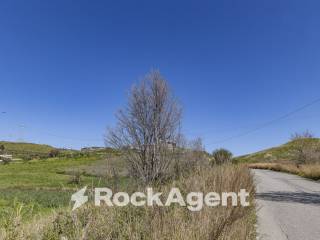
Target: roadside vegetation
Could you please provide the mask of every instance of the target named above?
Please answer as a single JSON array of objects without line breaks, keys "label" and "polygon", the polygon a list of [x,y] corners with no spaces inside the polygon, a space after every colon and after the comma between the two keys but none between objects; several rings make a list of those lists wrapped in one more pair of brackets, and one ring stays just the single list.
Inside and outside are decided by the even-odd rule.
[{"label": "roadside vegetation", "polygon": [[320,180],[320,164],[307,164],[299,165],[287,163],[253,163],[248,165],[249,168],[258,169],[264,169],[283,172],[299,175],[299,176],[315,180]]}]

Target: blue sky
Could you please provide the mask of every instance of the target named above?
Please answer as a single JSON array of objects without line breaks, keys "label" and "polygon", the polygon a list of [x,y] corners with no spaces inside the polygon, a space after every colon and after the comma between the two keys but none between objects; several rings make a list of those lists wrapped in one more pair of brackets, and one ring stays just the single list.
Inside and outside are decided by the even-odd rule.
[{"label": "blue sky", "polygon": [[125,104],[127,90],[152,68],[157,68],[168,80],[172,89],[184,106],[183,128],[189,138],[202,137],[209,152],[220,146],[228,148],[237,155],[255,151],[286,142],[292,132],[308,129],[320,136],[320,103],[311,106],[287,118],[253,133],[226,141],[220,141],[250,130],[320,97],[320,46],[320,1],[273,0],[263,1],[123,1],[0,1],[0,110],[8,113],[0,115],[0,139],[9,140],[22,139],[26,141],[51,144],[55,146],[76,148],[93,145],[103,145],[103,136],[106,126],[115,124],[114,112]]}]

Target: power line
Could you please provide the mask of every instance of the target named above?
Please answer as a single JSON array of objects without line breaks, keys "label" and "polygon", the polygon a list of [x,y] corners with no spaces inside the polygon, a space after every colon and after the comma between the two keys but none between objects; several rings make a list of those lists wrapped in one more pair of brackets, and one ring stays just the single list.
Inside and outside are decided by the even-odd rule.
[{"label": "power line", "polygon": [[269,126],[272,125],[277,122],[285,119],[317,103],[320,102],[320,98],[318,98],[300,107],[296,108],[296,109],[281,116],[277,118],[273,119],[258,126],[252,129],[236,135],[223,139],[219,141],[214,142],[211,144],[217,144],[222,143],[238,138],[242,137],[257,131]]},{"label": "power line", "polygon": [[[28,127],[24,124],[19,124],[18,127],[19,127],[18,140],[23,141],[24,141],[23,135],[24,135],[23,129],[24,130],[28,129],[41,134],[50,136],[61,139],[65,140],[81,142],[99,142],[103,141],[103,138],[98,139],[98,138],[87,139],[83,138],[77,138],[65,136],[58,135],[47,131],[41,131],[37,129],[35,129],[29,126]],[[7,114],[7,111],[1,111],[0,113],[3,114]]]},{"label": "power line", "polygon": [[61,139],[73,141],[91,142],[99,142],[97,141],[101,142],[103,139],[104,138],[98,139],[89,139],[75,138],[64,136],[58,135],[48,132],[40,131],[36,131],[40,133],[41,134],[43,134],[47,135]]}]

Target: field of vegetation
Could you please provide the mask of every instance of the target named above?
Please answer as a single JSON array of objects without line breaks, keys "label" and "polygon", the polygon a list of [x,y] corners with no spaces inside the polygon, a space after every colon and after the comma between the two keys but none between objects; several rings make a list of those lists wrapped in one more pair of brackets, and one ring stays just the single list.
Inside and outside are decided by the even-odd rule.
[{"label": "field of vegetation", "polygon": [[[77,154],[76,157],[59,157],[43,159],[35,159],[27,161],[14,161],[9,164],[0,164],[0,207],[2,213],[12,210],[17,206],[32,206],[34,213],[42,213],[57,208],[66,207],[70,205],[70,199],[71,193],[75,191],[80,185],[97,186],[104,186],[108,180],[108,173],[102,171],[100,165],[108,166],[109,158],[112,163],[112,157],[116,155],[111,152],[97,153],[93,152],[88,154]],[[127,180],[122,177],[121,181],[124,185]],[[99,175],[93,170],[100,169]],[[5,214],[1,214],[1,218],[5,217]],[[16,148],[20,144],[14,144]],[[36,146],[34,143],[32,146]]]},{"label": "field of vegetation", "polygon": [[304,164],[300,165],[287,163],[253,163],[248,165],[249,168],[258,169],[264,169],[283,172],[299,175],[299,176],[315,180],[320,180],[320,164]]},{"label": "field of vegetation", "polygon": [[[169,208],[149,207],[134,207],[130,206],[121,208],[95,207],[89,204],[72,213],[70,203],[70,192],[37,190],[19,191],[6,190],[6,197],[20,198],[10,203],[10,209],[6,208],[2,215],[3,230],[2,235],[3,239],[75,239],[179,239],[255,239],[255,213],[253,200],[254,196],[254,187],[251,175],[247,168],[234,165],[225,165],[213,167],[201,167],[195,170],[191,175],[183,176],[173,181],[154,187],[159,191],[166,193],[173,187],[178,187],[184,192],[198,191],[207,192],[213,191],[217,192],[232,191],[238,192],[242,187],[250,191],[251,207],[205,207],[201,212],[190,212],[186,207],[174,206]],[[135,184],[134,181],[126,181],[126,184],[118,184],[121,179],[113,177],[103,185],[121,191],[131,192],[136,190],[145,191],[143,187]],[[40,213],[39,207],[43,209]]]}]

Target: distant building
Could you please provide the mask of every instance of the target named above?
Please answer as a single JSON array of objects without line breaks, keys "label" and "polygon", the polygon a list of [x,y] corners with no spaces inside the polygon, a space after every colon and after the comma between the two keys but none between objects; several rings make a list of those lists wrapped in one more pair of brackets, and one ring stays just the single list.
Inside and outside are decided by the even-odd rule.
[{"label": "distant building", "polygon": [[91,151],[104,150],[106,148],[104,147],[83,147],[85,148],[81,148],[81,152],[82,151],[86,152]]},{"label": "distant building", "polygon": [[11,155],[4,154],[0,155],[0,162],[5,161],[7,160],[12,161],[13,159],[12,155]]},{"label": "distant building", "polygon": [[[173,151],[176,149],[177,144],[174,142],[168,142],[170,141],[166,142],[165,144],[162,144],[162,146],[166,147],[168,150]],[[144,145],[141,146],[145,146],[150,148],[152,148],[156,145],[151,144],[148,144]],[[138,150],[138,148],[133,146],[128,146],[130,147],[126,147],[126,149],[134,149]]]}]

